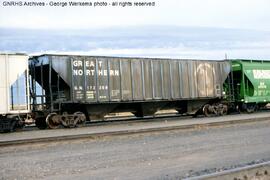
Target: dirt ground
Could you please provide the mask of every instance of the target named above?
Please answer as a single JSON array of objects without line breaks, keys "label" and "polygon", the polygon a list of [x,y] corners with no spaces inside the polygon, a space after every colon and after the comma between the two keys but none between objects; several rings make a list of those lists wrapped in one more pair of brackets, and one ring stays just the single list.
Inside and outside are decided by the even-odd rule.
[{"label": "dirt ground", "polygon": [[263,121],[261,122],[221,127],[186,130],[169,131],[128,135],[81,140],[76,140],[64,142],[15,146],[9,147],[1,147],[0,152],[0,179],[177,179],[195,172],[200,172],[215,168],[224,168],[270,158],[270,121]]}]

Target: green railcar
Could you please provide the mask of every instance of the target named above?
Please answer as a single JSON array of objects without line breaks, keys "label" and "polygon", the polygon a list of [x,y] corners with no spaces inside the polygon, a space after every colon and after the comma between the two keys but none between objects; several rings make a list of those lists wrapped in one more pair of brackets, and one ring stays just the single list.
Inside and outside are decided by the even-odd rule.
[{"label": "green railcar", "polygon": [[232,85],[234,100],[240,109],[245,110],[251,112],[255,110],[260,107],[264,106],[270,102],[270,61],[258,60],[241,60],[231,60],[233,81],[232,80]]}]

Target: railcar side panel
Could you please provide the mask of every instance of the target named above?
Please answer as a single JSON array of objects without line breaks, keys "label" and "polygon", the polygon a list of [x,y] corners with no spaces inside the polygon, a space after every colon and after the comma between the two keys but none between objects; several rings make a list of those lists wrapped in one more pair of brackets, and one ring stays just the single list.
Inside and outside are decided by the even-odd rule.
[{"label": "railcar side panel", "polygon": [[131,64],[130,60],[126,59],[124,59],[120,61],[121,65],[121,73],[120,71],[121,77],[121,85],[122,99],[120,100],[127,101],[131,101],[132,99],[132,91],[131,74]]},{"label": "railcar side panel", "polygon": [[201,97],[205,97],[206,95],[206,79],[207,71],[205,67],[206,63],[202,62],[197,62],[197,80],[198,86],[197,84],[198,88],[198,96]]},{"label": "railcar side panel", "polygon": [[175,61],[170,62],[170,66],[171,72],[170,70],[171,83],[172,99],[179,99],[181,95],[180,94],[181,91],[180,80],[179,62],[174,60]]},{"label": "railcar side panel", "polygon": [[6,58],[5,55],[0,55],[0,63],[1,61],[0,70],[0,96],[1,100],[0,107],[0,114],[6,114],[8,111],[8,94],[7,89],[8,89],[7,85],[8,85],[7,81],[7,77],[8,63]]},{"label": "railcar side panel", "polygon": [[120,73],[120,68],[119,59],[110,59],[108,60],[109,66],[110,75],[109,78],[109,89],[111,100],[112,101],[120,101],[121,97],[121,90],[120,92],[121,86],[120,87],[121,82]]},{"label": "railcar side panel", "polygon": [[[51,59],[52,67],[59,75],[67,84],[71,84],[71,78],[70,74],[71,70],[71,56],[51,56],[49,57],[45,57],[41,58],[40,63],[47,64],[48,66],[49,62],[49,59]],[[76,59],[75,57],[72,58]]]},{"label": "railcar side panel", "polygon": [[0,54],[0,97],[1,101],[0,106],[0,114],[13,114],[26,113],[30,112],[29,92],[28,75],[28,56],[23,54]]},{"label": "railcar side panel", "polygon": [[154,89],[153,84],[152,68],[152,64],[151,62],[153,61],[147,60],[141,62],[143,62],[143,66],[144,82],[144,96],[145,100],[149,100],[153,99],[153,91],[154,93],[153,87]]},{"label": "railcar side panel", "polygon": [[132,66],[132,84],[133,96],[133,100],[143,100],[143,81],[142,64],[142,60],[138,60],[134,59],[135,60],[131,60]]},{"label": "railcar side panel", "polygon": [[234,76],[237,80],[238,86],[240,87],[235,87],[235,88],[239,94],[239,95],[240,96],[236,97],[237,101],[247,104],[265,104],[270,102],[270,63],[269,61],[244,60],[240,59],[242,60],[236,60],[232,61],[233,70]]},{"label": "railcar side panel", "polygon": [[[183,60],[131,58],[99,57],[89,56],[83,56],[45,55],[36,57],[36,59],[44,61],[44,59],[51,59],[53,71],[59,76],[60,80],[64,81],[70,89],[71,96],[69,100],[76,102],[90,103],[115,101],[114,102],[126,101],[161,100],[184,100],[202,98],[214,98],[222,96],[222,85],[226,78],[230,70],[230,66],[229,62],[223,61],[210,61],[188,60]],[[48,76],[48,73],[42,76]]]},{"label": "railcar side panel", "polygon": [[222,95],[223,89],[223,85],[219,82],[223,82],[226,80],[222,78],[224,77],[222,77],[225,72],[224,69],[223,62],[220,63],[213,63],[213,67],[214,69],[212,73],[213,73],[213,78],[212,76],[213,82],[213,87],[208,90],[210,92],[209,94],[210,98],[212,96],[221,97]]},{"label": "railcar side panel", "polygon": [[84,74],[85,72],[84,70],[85,66],[84,59],[81,57],[72,57],[72,78],[73,96],[73,100],[76,101],[80,102],[85,101],[85,91],[86,93],[85,84],[85,79],[86,75]]},{"label": "railcar side panel", "polygon": [[151,72],[152,70],[153,81],[153,85],[152,83],[153,89],[153,99],[162,99],[162,91],[163,87],[162,86],[163,84],[162,77],[163,79],[162,74],[162,69],[161,65],[160,60],[153,60],[151,61],[153,66],[152,67]]},{"label": "railcar side panel", "polygon": [[163,91],[162,89],[163,99],[167,100],[170,99],[171,99],[171,85],[170,68],[170,64],[169,66],[170,61],[161,61],[162,71],[162,76],[163,74],[162,81],[163,81],[162,83]]},{"label": "railcar side panel", "polygon": [[98,78],[97,76],[98,82],[96,88],[98,92],[98,100],[101,101],[109,101],[109,95],[108,88],[109,90],[108,78],[109,74],[108,73],[108,59],[106,58],[98,58],[97,73]]},{"label": "railcar side panel", "polygon": [[189,66],[188,73],[189,78],[190,82],[189,86],[190,96],[189,98],[193,98],[191,99],[198,97],[198,92],[197,81],[196,62],[192,61],[188,61]]},{"label": "railcar side panel", "polygon": [[89,57],[85,57],[84,59],[85,63],[84,61],[85,66],[84,71],[86,72],[85,77],[85,83],[86,95],[85,93],[86,98],[85,101],[89,103],[97,101],[97,89],[96,91],[97,83],[97,77],[95,71],[96,73],[96,59],[94,58]]},{"label": "railcar side panel", "polygon": [[190,96],[190,91],[191,77],[189,75],[189,70],[190,64],[186,61],[179,61],[180,66],[181,65],[180,82],[181,85],[180,90],[181,94],[181,98],[186,99],[188,99],[191,95]]}]

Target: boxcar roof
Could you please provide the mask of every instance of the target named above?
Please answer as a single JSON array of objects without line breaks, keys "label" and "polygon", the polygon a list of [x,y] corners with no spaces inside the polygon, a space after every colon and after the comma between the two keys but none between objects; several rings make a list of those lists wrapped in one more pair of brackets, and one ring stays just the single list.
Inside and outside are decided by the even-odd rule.
[{"label": "boxcar roof", "polygon": [[30,57],[33,58],[34,58],[46,56],[60,56],[81,57],[85,57],[100,58],[104,58],[121,59],[144,59],[161,60],[181,60],[198,61],[228,61],[228,59],[222,59],[218,60],[210,59],[189,59],[173,58],[166,58],[150,57],[134,57],[118,56],[95,56],[87,55],[65,54],[43,54],[39,55],[35,55]]},{"label": "boxcar roof", "polygon": [[270,60],[265,60],[251,59],[229,59],[232,61],[237,61],[245,63],[259,62],[269,62]]},{"label": "boxcar roof", "polygon": [[5,53],[6,52],[0,52],[0,55],[20,55],[29,56],[25,53],[7,53],[9,52]]}]

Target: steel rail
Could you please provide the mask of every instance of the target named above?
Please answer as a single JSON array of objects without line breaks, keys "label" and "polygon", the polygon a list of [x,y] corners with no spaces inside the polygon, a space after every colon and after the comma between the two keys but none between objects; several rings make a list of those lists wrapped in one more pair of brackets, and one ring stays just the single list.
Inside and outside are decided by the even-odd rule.
[{"label": "steel rail", "polygon": [[185,180],[231,180],[249,180],[253,179],[268,180],[270,179],[270,161],[266,161],[268,162],[264,162],[256,164],[244,166],[222,171],[204,175],[186,178],[183,179]]},{"label": "steel rail", "polygon": [[[146,116],[142,118],[130,115],[131,116],[118,116],[112,117],[114,116],[108,117],[107,117],[103,120],[95,120],[88,122],[87,121],[83,127],[89,127],[95,125],[95,126],[99,126],[115,124],[123,123],[142,122],[149,122],[152,120],[157,121],[155,122],[162,121],[163,121],[164,118],[170,118],[170,120],[177,118],[185,119],[193,117],[190,115],[182,115],[174,113],[165,113],[163,114],[159,114],[155,116]],[[19,129],[16,131],[20,132],[25,131],[40,130],[34,125],[29,125],[24,127],[22,128],[24,129]],[[57,129],[64,129],[64,127],[61,127]],[[14,132],[9,132],[12,133]],[[79,126],[78,128],[80,128]]]},{"label": "steel rail", "polygon": [[[88,127],[94,125],[98,126],[102,125],[113,124],[122,123],[141,122],[146,122],[152,120],[158,121],[162,121],[165,118],[172,118],[170,119],[177,118],[181,118],[183,119],[192,117],[192,115],[183,114],[171,113],[161,113],[153,116],[137,117],[132,115],[122,116],[113,116],[105,117],[105,119],[103,120],[95,120],[88,122],[87,121],[83,127]],[[22,129],[18,129],[15,131],[19,132],[26,131],[30,131],[39,130],[34,124],[33,125],[29,125],[24,127]],[[270,112],[270,110],[268,109],[264,109],[259,111],[256,113]],[[234,115],[241,114],[238,112],[234,112],[227,115],[228,117]],[[57,129],[61,129],[65,127],[60,127]]]}]

